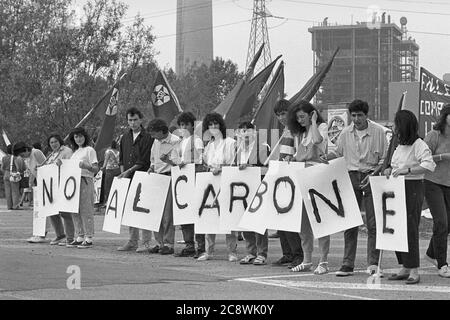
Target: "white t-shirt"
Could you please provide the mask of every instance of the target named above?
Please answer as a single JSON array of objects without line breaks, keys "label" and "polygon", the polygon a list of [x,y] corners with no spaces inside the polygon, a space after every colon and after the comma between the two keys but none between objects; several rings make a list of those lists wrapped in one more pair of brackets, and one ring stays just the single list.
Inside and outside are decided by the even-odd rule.
[{"label": "white t-shirt", "polygon": [[[71,158],[72,159],[77,160],[84,161],[92,165],[98,163],[96,151],[92,148],[92,147],[88,146],[86,147],[77,149],[73,154]],[[80,176],[93,178],[94,177],[94,173],[85,169],[82,169],[81,174],[82,175]]]},{"label": "white t-shirt", "polygon": [[[201,164],[202,162],[202,158],[203,148],[204,150],[203,142],[199,137],[195,136],[194,141],[194,145],[192,146],[192,141],[193,137],[192,135],[187,138],[183,139],[180,144],[180,150],[179,148],[180,156],[181,160],[185,163],[192,163]],[[195,149],[194,155],[192,155],[192,147]]]}]

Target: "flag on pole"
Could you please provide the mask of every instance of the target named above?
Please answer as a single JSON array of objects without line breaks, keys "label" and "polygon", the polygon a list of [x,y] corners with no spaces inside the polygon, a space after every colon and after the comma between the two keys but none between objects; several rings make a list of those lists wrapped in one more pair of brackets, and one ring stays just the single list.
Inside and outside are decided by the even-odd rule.
[{"label": "flag on pole", "polygon": [[284,94],[284,87],[285,83],[284,74],[284,62],[282,61],[278,67],[273,78],[265,96],[261,102],[259,107],[255,113],[253,117],[252,122],[256,127],[258,129],[279,129],[279,123],[275,116],[274,107],[277,102],[283,98]]},{"label": "flag on pole", "polygon": [[168,82],[166,77],[162,71],[158,71],[158,73],[152,90],[151,99],[152,104],[155,117],[163,119],[169,126],[172,121],[182,110],[180,106],[179,102],[174,92],[170,86]]},{"label": "flag on pole", "polygon": [[11,143],[7,135],[5,130],[3,128],[2,130],[2,136],[6,146],[10,145]]},{"label": "flag on pole", "polygon": [[227,125],[227,128],[237,128],[238,124],[243,118],[248,117],[253,113],[253,109],[256,102],[259,94],[265,85],[273,70],[279,58],[281,58],[281,54],[265,68],[260,72],[252,79],[248,82],[245,82],[240,91],[233,102],[227,114],[224,115],[225,121]]},{"label": "flag on pole", "polygon": [[290,104],[296,103],[302,100],[310,101],[314,96],[320,87],[327,74],[330,69],[335,58],[339,50],[339,46],[334,52],[328,63],[323,66],[319,71],[314,74],[302,88],[299,92],[289,99]]},{"label": "flag on pole", "polygon": [[105,113],[102,126],[94,147],[97,153],[97,157],[100,163],[104,160],[104,154],[106,149],[110,146],[112,142],[114,137],[114,133],[116,122],[118,104],[118,98],[119,86],[114,87],[107,107]]}]

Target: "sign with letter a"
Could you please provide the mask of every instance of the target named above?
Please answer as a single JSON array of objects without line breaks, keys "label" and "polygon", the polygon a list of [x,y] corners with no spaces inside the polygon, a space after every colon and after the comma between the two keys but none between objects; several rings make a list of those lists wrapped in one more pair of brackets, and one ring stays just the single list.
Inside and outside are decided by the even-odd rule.
[{"label": "sign with letter a", "polygon": [[60,167],[60,176],[58,194],[58,207],[60,212],[65,212],[78,213],[79,211],[80,194],[81,174],[81,169],[79,166],[79,160],[62,160],[62,164]]},{"label": "sign with letter a", "polygon": [[171,180],[172,178],[171,190],[173,197],[173,224],[176,225],[193,224],[195,221],[195,217],[193,205],[193,192],[195,189],[195,164],[188,164],[181,169],[177,166],[173,166],[171,169]]},{"label": "sign with letter a", "polygon": [[137,171],[135,173],[128,192],[122,221],[122,225],[158,232],[160,227],[162,217],[166,201],[170,183],[170,177],[165,175]]},{"label": "sign with letter a", "polygon": [[406,197],[405,192],[405,181],[404,176],[392,177],[388,179],[384,176],[375,176],[370,178],[370,182],[372,193],[375,212],[376,226],[376,249],[393,251],[408,252],[407,227]]},{"label": "sign with letter a", "polygon": [[123,213],[128,191],[128,188],[131,180],[127,178],[123,178],[119,179],[116,177],[114,177],[111,187],[106,207],[103,227],[103,231],[120,234],[121,225]]},{"label": "sign with letter a", "polygon": [[363,222],[356,198],[346,166],[344,158],[338,158],[326,164],[320,164],[309,167],[299,171],[297,175],[301,191],[304,197],[304,201],[311,227],[315,238],[319,238],[349,229],[363,224]]}]

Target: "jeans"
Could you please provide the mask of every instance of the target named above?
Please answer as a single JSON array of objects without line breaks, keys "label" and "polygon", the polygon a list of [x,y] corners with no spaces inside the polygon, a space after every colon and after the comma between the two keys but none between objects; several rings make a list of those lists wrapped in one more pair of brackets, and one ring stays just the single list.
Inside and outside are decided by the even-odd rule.
[{"label": "jeans", "polygon": [[[231,234],[226,234],[226,245],[228,254],[236,254],[237,252],[237,236],[238,232],[232,230]],[[210,255],[214,254],[215,246],[216,234],[206,234],[207,249],[207,253]]]},{"label": "jeans", "polygon": [[284,231],[278,230],[279,237],[283,255],[293,260],[303,260],[304,254],[301,243],[301,239],[299,233],[295,232]]},{"label": "jeans", "polygon": [[80,194],[79,213],[72,214],[73,221],[78,234],[78,237],[82,238],[84,237],[88,238],[92,238],[94,234],[94,184],[92,178],[84,177],[82,175],[80,186]]},{"label": "jeans", "polygon": [[195,248],[194,235],[194,224],[184,224],[186,225],[181,225],[181,231],[182,229],[183,238],[187,249],[188,248]]},{"label": "jeans", "polygon": [[258,256],[259,255],[264,257],[267,258],[268,246],[268,234],[267,229],[263,236],[262,235],[258,233],[254,232],[243,232],[244,237],[246,241],[246,243],[247,253],[254,256]]},{"label": "jeans", "polygon": [[397,259],[399,264],[403,265],[404,268],[417,268],[420,266],[419,245],[419,226],[424,196],[424,187],[423,180],[405,180],[406,205],[407,213],[407,228],[408,248],[408,252],[396,252]]},{"label": "jeans", "polygon": [[20,191],[19,182],[12,182],[8,180],[10,179],[4,179],[5,195],[7,203],[7,208],[8,210],[12,209],[16,209],[19,207],[20,201]]},{"label": "jeans", "polygon": [[74,235],[75,231],[74,224],[71,213],[64,212],[60,212],[60,214],[51,216],[49,217],[52,225],[55,231],[56,235],[57,238],[61,237],[66,236],[68,242],[74,240]]},{"label": "jeans", "polygon": [[109,195],[112,184],[114,177],[118,176],[121,173],[119,168],[115,169],[106,169],[104,178],[105,178],[104,187],[103,200],[105,204],[108,200]]},{"label": "jeans", "polygon": [[167,197],[159,230],[160,231],[155,233],[155,237],[160,247],[167,246],[174,249],[175,233],[175,228],[173,224],[173,202],[171,189],[171,185],[169,185],[169,192],[167,193]]},{"label": "jeans", "polygon": [[[355,171],[350,171],[349,173],[354,192],[360,209],[363,203],[365,208],[367,231],[368,229],[367,252],[367,265],[378,265],[380,251],[376,249],[376,224],[372,193],[369,183],[364,189],[360,187],[361,181],[370,173],[366,173]],[[354,227],[345,231],[344,236],[344,241],[345,245],[344,252],[343,265],[353,268],[355,262],[357,249],[358,227]]]},{"label": "jeans", "polygon": [[430,257],[437,260],[439,270],[443,266],[447,265],[447,248],[448,236],[450,228],[450,187],[433,183],[432,181],[425,180],[425,198],[427,202],[433,218],[433,235],[430,241],[426,254]]},{"label": "jeans", "polygon": [[[303,203],[303,213],[301,225],[301,233],[300,231],[301,245],[303,250],[304,256],[304,263],[312,263],[312,254],[314,246],[314,238],[310,222],[308,217],[306,213],[306,209]],[[320,258],[320,262],[328,262],[328,255],[330,247],[330,236],[325,236],[318,239],[319,244]]]}]

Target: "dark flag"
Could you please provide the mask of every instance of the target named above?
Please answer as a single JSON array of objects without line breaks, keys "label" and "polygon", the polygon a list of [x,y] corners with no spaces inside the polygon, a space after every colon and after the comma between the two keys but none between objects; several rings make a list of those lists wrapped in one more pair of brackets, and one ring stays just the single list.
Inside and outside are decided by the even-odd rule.
[{"label": "dark flag", "polygon": [[243,86],[233,102],[229,111],[224,117],[228,128],[237,128],[240,121],[247,117],[251,120],[251,115],[259,94],[265,85],[273,70],[276,63],[280,59],[281,55],[280,55],[265,68],[260,72],[251,80],[249,82],[245,82]]},{"label": "dark flag", "polygon": [[158,72],[153,88],[151,96],[151,101],[155,117],[160,118],[166,121],[168,126],[172,121],[182,110],[175,94],[162,71],[158,71]]},{"label": "dark flag", "polygon": [[104,160],[104,155],[105,151],[111,144],[113,140],[117,114],[117,107],[119,87],[114,87],[107,107],[105,113],[105,115],[102,126],[94,147],[97,153],[97,157],[100,163]]},{"label": "dark flag", "polygon": [[335,57],[339,50],[339,46],[333,54],[328,63],[323,66],[319,71],[314,74],[302,88],[299,92],[289,99],[290,104],[298,102],[302,100],[310,101],[314,96],[319,89],[322,83],[331,67]]},{"label": "dark flag", "polygon": [[279,123],[275,116],[274,111],[274,106],[279,100],[283,98],[284,94],[284,86],[285,82],[284,75],[284,62],[281,62],[277,69],[275,74],[265,96],[259,106],[253,117],[252,122],[256,127],[258,129],[279,129]]}]

